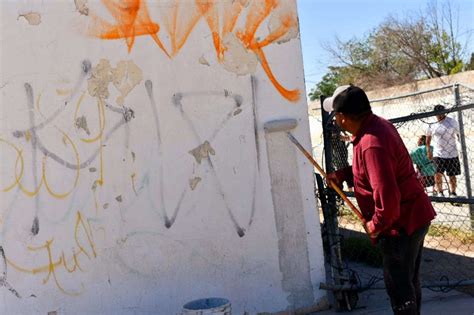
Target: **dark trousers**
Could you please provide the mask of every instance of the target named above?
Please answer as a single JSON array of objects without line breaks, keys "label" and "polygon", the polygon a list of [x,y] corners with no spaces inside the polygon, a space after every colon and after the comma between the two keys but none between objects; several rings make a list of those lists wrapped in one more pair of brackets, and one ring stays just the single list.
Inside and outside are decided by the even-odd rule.
[{"label": "dark trousers", "polygon": [[381,237],[381,246],[383,253],[384,278],[386,289],[391,301],[392,309],[395,315],[405,315],[420,314],[421,302],[421,288],[419,274],[423,245],[424,239],[429,227],[429,225],[419,229],[409,236],[402,231],[399,236]]}]

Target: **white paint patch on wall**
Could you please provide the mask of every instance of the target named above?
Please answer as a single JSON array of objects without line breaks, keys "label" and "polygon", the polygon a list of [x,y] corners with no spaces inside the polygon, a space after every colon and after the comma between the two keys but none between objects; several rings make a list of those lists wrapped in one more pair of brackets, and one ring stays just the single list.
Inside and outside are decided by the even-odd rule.
[{"label": "white paint patch on wall", "polygon": [[305,230],[300,228],[304,223],[303,206],[301,196],[301,191],[296,160],[296,152],[290,144],[285,131],[268,133],[266,137],[271,183],[272,198],[274,207],[279,249],[279,263],[283,278],[283,288],[288,294],[288,301],[296,309],[308,307],[314,300],[307,249],[308,248]]},{"label": "white paint patch on wall", "polygon": [[[68,313],[132,314],[137,313],[176,314],[185,302],[204,297],[221,296],[229,299],[236,314],[280,311],[325,304],[325,292],[316,289],[324,279],[323,255],[318,219],[313,192],[312,168],[290,143],[279,142],[278,159],[268,151],[263,129],[264,122],[281,118],[295,118],[299,123],[293,134],[306,146],[310,145],[306,101],[296,96],[304,95],[301,53],[297,30],[295,1],[286,1],[280,7],[265,7],[263,1],[213,1],[204,6],[188,1],[128,1],[128,8],[120,0],[60,2],[1,3],[1,35],[0,120],[0,299],[0,314]],[[277,173],[287,176],[295,209],[286,205],[287,221],[272,195]],[[41,23],[33,27],[18,18],[18,14],[29,10],[41,13]],[[281,264],[293,260],[296,267]],[[281,239],[287,243],[282,252]],[[288,161],[288,168],[279,161]]]}]

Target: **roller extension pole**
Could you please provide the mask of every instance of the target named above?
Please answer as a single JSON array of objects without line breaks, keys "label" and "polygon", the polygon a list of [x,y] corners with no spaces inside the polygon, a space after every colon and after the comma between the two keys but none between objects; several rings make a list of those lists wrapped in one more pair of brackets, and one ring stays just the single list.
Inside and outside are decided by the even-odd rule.
[{"label": "roller extension pole", "polygon": [[298,148],[305,156],[316,168],[320,174],[324,177],[329,184],[338,194],[356,215],[360,219],[367,234],[370,234],[367,229],[366,225],[366,221],[359,209],[352,203],[344,193],[337,185],[327,178],[327,174],[325,172],[321,167],[314,159],[308,151],[304,149],[304,148],[294,136],[289,132],[286,133],[291,142],[293,142]]}]

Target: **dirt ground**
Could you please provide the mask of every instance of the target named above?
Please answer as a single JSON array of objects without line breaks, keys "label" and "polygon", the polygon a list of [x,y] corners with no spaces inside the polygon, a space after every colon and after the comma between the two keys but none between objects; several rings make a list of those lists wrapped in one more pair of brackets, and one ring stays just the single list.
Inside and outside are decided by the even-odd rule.
[{"label": "dirt ground", "polygon": [[[427,235],[425,240],[421,270],[422,283],[425,285],[442,282],[448,285],[457,284],[462,284],[463,281],[474,281],[474,243],[471,238],[457,238],[455,234],[449,233],[433,233],[437,235]],[[348,270],[355,271],[362,285],[376,281],[382,282],[383,274],[381,268],[368,268],[361,263],[348,260],[343,258],[345,266]],[[349,216],[339,217],[340,234],[345,238],[354,237],[366,238],[362,225],[357,220]],[[474,296],[474,285],[466,287],[458,286],[455,289]],[[447,287],[433,287],[432,290],[451,290]]]},{"label": "dirt ground", "polygon": [[[420,276],[424,285],[430,285],[430,283],[437,283],[441,282],[447,285],[458,284],[462,284],[463,281],[474,280],[474,244],[463,244],[456,240],[451,240],[440,237],[435,237],[427,236],[425,240],[425,245],[423,253]],[[344,261],[347,267],[356,271],[361,279],[362,284],[365,281],[369,282],[383,278],[382,268],[378,268],[376,273],[372,274],[368,274],[365,268],[360,269],[361,263],[352,262],[346,259]],[[364,233],[351,230],[341,229],[341,234],[345,237],[366,237]],[[458,285],[455,289],[474,296],[474,285],[463,287]],[[448,287],[433,287],[432,290],[447,291],[451,289]]]}]

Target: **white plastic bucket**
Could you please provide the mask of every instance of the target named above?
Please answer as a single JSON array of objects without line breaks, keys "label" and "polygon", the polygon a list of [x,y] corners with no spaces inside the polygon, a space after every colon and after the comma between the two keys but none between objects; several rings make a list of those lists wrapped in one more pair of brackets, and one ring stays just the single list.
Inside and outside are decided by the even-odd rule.
[{"label": "white plastic bucket", "polygon": [[214,298],[207,298],[196,300],[186,303],[183,307],[182,315],[231,315],[231,303],[226,299],[222,298],[218,298],[212,297]]}]

